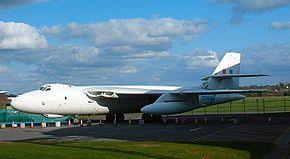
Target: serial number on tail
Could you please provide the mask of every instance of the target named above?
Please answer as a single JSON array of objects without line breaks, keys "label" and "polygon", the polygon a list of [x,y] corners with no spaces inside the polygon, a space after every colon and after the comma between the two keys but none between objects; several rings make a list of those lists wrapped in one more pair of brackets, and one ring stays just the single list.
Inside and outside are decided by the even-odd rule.
[{"label": "serial number on tail", "polygon": [[199,98],[200,103],[203,104],[208,104],[213,103],[215,96],[213,95],[200,95]]}]

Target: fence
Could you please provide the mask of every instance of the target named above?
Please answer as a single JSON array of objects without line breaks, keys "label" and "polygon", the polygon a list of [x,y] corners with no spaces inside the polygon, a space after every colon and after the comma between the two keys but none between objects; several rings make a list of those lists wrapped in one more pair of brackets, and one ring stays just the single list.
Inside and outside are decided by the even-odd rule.
[{"label": "fence", "polygon": [[283,113],[290,112],[290,97],[284,96],[286,97],[250,97],[246,99],[236,101],[227,103],[210,106],[193,110],[194,111],[186,112],[185,114],[201,115],[204,114],[204,115],[209,114],[254,114],[275,113]]},{"label": "fence", "polygon": [[10,109],[0,109],[0,123],[4,123],[21,122],[27,122],[25,123],[32,122],[51,122],[60,121],[64,121],[69,117],[67,116],[60,118],[47,118],[41,115],[34,114],[30,114],[22,112],[16,111],[18,110]]},{"label": "fence", "polygon": [[[190,114],[195,115],[218,114],[253,114],[276,113],[283,113],[290,112],[290,97],[284,96],[286,97],[250,97],[246,99],[222,104],[215,105],[197,109],[184,113],[190,115]],[[13,109],[0,109],[0,123],[24,122],[47,122],[64,121],[71,116],[67,116],[60,118],[47,118],[41,115],[24,113]]]}]

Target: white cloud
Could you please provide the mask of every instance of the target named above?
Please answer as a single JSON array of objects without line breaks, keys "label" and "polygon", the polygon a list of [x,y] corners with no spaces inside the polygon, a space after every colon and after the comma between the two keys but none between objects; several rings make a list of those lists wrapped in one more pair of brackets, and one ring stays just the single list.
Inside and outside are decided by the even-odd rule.
[{"label": "white cloud", "polygon": [[142,59],[153,58],[157,58],[170,56],[170,52],[168,51],[146,51],[142,52],[130,55],[124,57],[124,58],[131,59]]},{"label": "white cloud", "polygon": [[271,75],[268,77],[264,77],[257,79],[253,79],[249,78],[241,80],[241,82],[244,82],[248,84],[256,84],[260,85],[271,84],[276,84],[279,82],[289,82],[290,76],[290,62],[289,64],[290,58],[290,44],[274,44],[270,45],[258,45],[247,48],[242,51],[244,53],[243,60],[241,64],[241,72],[246,73],[266,73]]},{"label": "white cloud", "polygon": [[120,69],[120,73],[124,73],[128,74],[135,73],[137,72],[137,68],[132,66],[127,65],[125,66]]},{"label": "white cloud", "polygon": [[199,50],[200,49],[196,50],[192,53],[187,56],[185,56],[187,67],[188,69],[192,69],[194,70],[203,68],[214,67],[219,63],[219,60],[216,52],[211,51],[207,51]]},{"label": "white cloud", "polygon": [[45,25],[42,29],[43,32],[48,34],[55,35],[56,35],[61,33],[61,29],[59,25],[54,25],[56,26],[53,26],[50,28],[46,26]]},{"label": "white cloud", "polygon": [[[165,57],[155,56],[150,56],[150,58],[139,57],[135,59],[125,57],[129,55],[117,54],[111,55],[103,49],[90,46],[74,46],[68,45],[66,46],[53,46],[43,49],[32,49],[5,51],[7,50],[0,50],[2,56],[0,60],[1,64],[13,63],[13,61],[17,61],[22,64],[18,67],[17,71],[10,74],[15,79],[7,80],[9,76],[0,79],[0,83],[2,83],[2,88],[7,87],[5,81],[16,84],[21,83],[25,83],[25,89],[20,84],[16,87],[10,86],[14,89],[27,90],[34,89],[39,86],[46,83],[66,83],[79,85],[120,84],[151,84],[188,85],[199,84],[200,78],[210,74],[219,61],[216,52],[212,51],[206,51],[198,49],[190,53],[178,54],[170,52]],[[267,80],[263,83],[274,83],[280,80],[289,80],[290,45],[260,45],[243,50],[244,56],[241,69],[241,73],[254,73],[258,72],[271,74],[272,76],[260,79]],[[257,80],[253,80],[248,83],[252,84]],[[33,54],[33,56],[26,56],[29,54]],[[14,65],[12,68],[17,68]]]},{"label": "white cloud", "polygon": [[[44,27],[40,30],[51,38],[57,38],[63,41],[58,45],[48,45],[44,36],[40,34],[39,30],[29,25],[21,23],[7,23],[1,22],[3,29],[0,30],[0,44],[5,43],[1,41],[7,41],[4,45],[0,47],[1,56],[0,63],[4,63],[8,64],[14,62],[21,63],[21,68],[32,68],[24,73],[22,70],[14,75],[15,79],[11,79],[10,83],[26,82],[26,88],[32,89],[35,88],[35,82],[39,85],[46,83],[51,83],[55,82],[82,85],[111,84],[125,84],[134,83],[147,84],[156,82],[173,81],[178,82],[190,73],[190,80],[193,76],[186,66],[188,59],[183,56],[188,56],[192,59],[201,60],[208,66],[211,60],[200,54],[188,55],[179,55],[172,52],[172,45],[175,40],[191,40],[197,37],[201,33],[206,31],[207,23],[199,20],[195,21],[181,20],[176,20],[168,18],[150,20],[142,19],[116,20],[111,20],[106,22],[93,24],[81,24],[73,23],[63,26]],[[196,68],[194,77],[198,76],[196,72],[205,68]],[[24,36],[26,39],[23,43]]]},{"label": "white cloud", "polygon": [[63,27],[59,26],[54,26],[50,28],[46,27],[43,28],[42,31],[47,34],[58,38],[64,40],[79,39],[86,40],[92,43],[97,47],[115,47],[122,46],[134,48],[139,47],[151,47],[166,48],[171,45],[172,41],[178,38],[187,39],[192,39],[196,37],[199,33],[206,31],[207,25],[205,21],[198,20],[194,21],[184,20],[177,20],[169,18],[154,19],[148,20],[149,19],[135,18],[137,19],[117,20],[113,19],[106,22],[91,24],[85,24],[71,23]]},{"label": "white cloud", "polygon": [[[117,20],[114,19],[109,21],[92,24],[85,24],[71,23],[65,26],[58,25],[50,27],[43,27],[41,31],[51,38],[57,38],[69,43],[77,41],[82,43],[86,43],[90,47],[85,47],[72,55],[68,55],[72,52],[67,47],[63,48],[66,52],[57,50],[62,53],[54,54],[45,58],[54,66],[60,63],[71,67],[83,65],[84,66],[93,66],[105,68],[111,68],[120,67],[117,72],[126,73],[134,73],[138,71],[134,65],[138,62],[145,61],[149,59],[156,59],[165,58],[171,56],[170,50],[175,39],[191,40],[198,36],[202,32],[206,31],[207,25],[206,21],[197,20],[193,21],[185,20],[177,20],[169,18],[153,19],[149,19],[135,18],[137,19]],[[131,65],[127,65],[129,60]],[[86,48],[90,51],[85,51]]]},{"label": "white cloud", "polygon": [[271,28],[273,29],[280,30],[290,30],[290,22],[274,22],[271,24]]},{"label": "white cloud", "polygon": [[253,14],[262,13],[269,11],[286,6],[290,4],[290,0],[214,0],[217,2],[223,4],[231,4],[232,6],[232,17],[231,21],[234,23],[240,23],[243,19],[246,14],[255,13]]},{"label": "white cloud", "polygon": [[17,49],[38,48],[44,48],[48,45],[45,37],[41,35],[40,34],[38,30],[34,27],[24,23],[6,22],[0,21],[0,49]]},{"label": "white cloud", "polygon": [[290,44],[279,44],[275,45],[259,45],[250,47],[246,50],[247,56],[244,62],[245,66],[247,64],[251,65],[252,69],[254,69],[253,65],[257,65],[257,67],[261,67],[270,70],[276,70],[276,71],[280,69],[281,71],[285,70],[289,70],[290,65],[289,60],[290,62]]}]

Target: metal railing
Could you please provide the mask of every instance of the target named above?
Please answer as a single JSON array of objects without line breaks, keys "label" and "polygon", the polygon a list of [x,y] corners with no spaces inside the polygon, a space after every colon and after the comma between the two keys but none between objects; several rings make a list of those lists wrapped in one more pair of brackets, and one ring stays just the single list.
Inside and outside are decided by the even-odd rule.
[{"label": "metal railing", "polygon": [[30,114],[22,112],[20,112],[16,110],[12,109],[0,109],[0,123],[10,123],[14,122],[18,123],[23,122],[23,123],[36,122],[48,122],[63,121],[67,119],[69,117],[57,118],[47,118],[41,115],[35,114]]},{"label": "metal railing", "polygon": [[249,98],[232,102],[205,107],[193,110],[194,111],[186,112],[185,114],[199,115],[214,114],[255,114],[276,113],[285,113],[290,112],[290,97],[261,97],[253,98],[255,97],[251,97]]}]

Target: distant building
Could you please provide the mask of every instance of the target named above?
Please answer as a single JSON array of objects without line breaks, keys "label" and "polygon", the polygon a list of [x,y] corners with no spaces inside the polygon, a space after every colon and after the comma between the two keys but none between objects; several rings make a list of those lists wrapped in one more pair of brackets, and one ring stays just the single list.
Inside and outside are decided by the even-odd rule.
[{"label": "distant building", "polygon": [[5,94],[0,94],[0,109],[6,108],[7,104],[8,106],[11,100],[9,100]]}]

